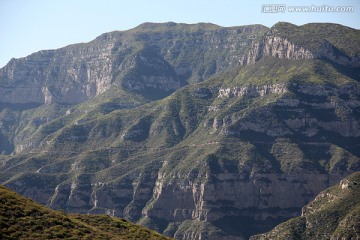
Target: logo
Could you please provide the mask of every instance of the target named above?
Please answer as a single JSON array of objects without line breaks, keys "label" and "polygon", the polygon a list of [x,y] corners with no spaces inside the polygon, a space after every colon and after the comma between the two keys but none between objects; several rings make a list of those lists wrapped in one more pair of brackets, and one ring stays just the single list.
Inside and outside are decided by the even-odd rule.
[{"label": "logo", "polygon": [[286,9],[286,5],[284,4],[263,4],[261,10],[262,13],[285,13]]}]

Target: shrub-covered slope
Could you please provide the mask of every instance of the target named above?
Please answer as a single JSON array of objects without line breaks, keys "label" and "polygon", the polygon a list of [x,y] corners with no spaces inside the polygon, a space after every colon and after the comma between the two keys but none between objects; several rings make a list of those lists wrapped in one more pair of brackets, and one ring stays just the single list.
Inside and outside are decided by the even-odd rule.
[{"label": "shrub-covered slope", "polygon": [[155,232],[131,223],[125,220],[112,217],[105,215],[91,215],[69,214],[48,209],[40,205],[29,199],[22,197],[16,193],[0,186],[0,238],[3,239],[140,239],[170,239]]}]

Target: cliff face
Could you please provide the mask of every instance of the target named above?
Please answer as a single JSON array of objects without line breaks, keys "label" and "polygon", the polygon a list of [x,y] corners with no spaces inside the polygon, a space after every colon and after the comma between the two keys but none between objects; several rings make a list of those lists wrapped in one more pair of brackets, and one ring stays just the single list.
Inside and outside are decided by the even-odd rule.
[{"label": "cliff face", "polygon": [[[360,136],[358,119],[354,116],[352,116],[353,110],[360,106],[360,102],[355,99],[345,101],[340,97],[344,94],[355,95],[358,93],[360,84],[348,84],[335,89],[322,84],[315,84],[293,83],[289,84],[277,83],[276,84],[260,86],[253,85],[241,87],[224,88],[220,88],[218,98],[262,97],[271,94],[283,94],[292,91],[302,95],[302,99],[285,98],[275,103],[279,108],[286,107],[294,109],[293,117],[288,119],[284,119],[285,125],[279,129],[269,128],[262,122],[253,121],[242,124],[241,129],[252,130],[274,136],[286,136],[292,131],[302,132],[302,134],[310,137],[317,134],[316,125],[326,130],[333,131],[343,136],[356,138]],[[315,117],[311,117],[307,114],[301,114],[300,109],[306,106],[310,106],[319,111],[325,112],[330,111],[336,114],[338,118],[328,119],[319,119]],[[226,132],[226,127],[241,119],[243,116],[235,114],[230,117],[229,116],[222,119],[214,118],[213,127],[215,131],[221,128]],[[306,98],[319,99],[319,102],[307,102]],[[310,125],[314,125],[314,129],[305,129]],[[325,97],[327,101],[320,100]]]},{"label": "cliff face", "polygon": [[42,51],[18,60],[13,59],[1,70],[0,75],[2,86],[0,90],[2,92],[0,101],[4,103],[20,104],[29,103],[47,104],[54,103],[74,104],[82,102],[95,96],[107,90],[110,86],[112,80],[111,73],[113,67],[110,56],[114,44],[109,43],[104,45],[95,47],[81,45],[58,50]]},{"label": "cliff face", "polygon": [[286,85],[287,84],[276,83],[278,84],[275,84],[260,86],[253,85],[249,86],[241,86],[229,88],[220,88],[219,91],[218,97],[220,98],[235,97],[255,97],[262,96],[270,94],[280,94],[284,93],[288,91]]},{"label": "cliff face", "polygon": [[358,55],[351,57],[346,55],[342,53],[332,44],[325,40],[323,41],[318,50],[313,52],[306,48],[298,45],[283,37],[275,36],[267,36],[261,41],[253,45],[246,56],[245,56],[240,60],[243,65],[249,64],[253,64],[260,59],[266,57],[275,57],[283,59],[289,59],[293,60],[300,59],[325,58],[342,65],[355,67],[359,67],[359,61],[360,59]]},{"label": "cliff face", "polygon": [[[360,53],[359,48],[353,43],[350,44],[345,42],[358,38],[358,32],[338,26],[333,26],[333,34],[331,34],[327,28],[314,24],[315,25],[310,24],[299,27],[288,23],[277,23],[262,37],[260,41],[254,43],[246,55],[241,58],[241,63],[245,65],[248,64],[253,64],[257,61],[262,58],[271,56],[283,59],[293,59],[291,60],[301,59],[324,58],[339,64],[352,67],[359,67]],[[343,39],[339,40],[341,35]],[[344,44],[339,43],[343,41]]]},{"label": "cliff face", "polygon": [[233,28],[222,28],[215,25],[191,25],[166,23],[161,25],[148,23],[128,31],[107,33],[99,37],[90,43],[73,45],[57,50],[41,51],[24,58],[11,60],[5,67],[0,70],[0,102],[15,104],[33,103],[44,104],[56,103],[69,104],[76,104],[92,98],[106,91],[112,86],[118,84],[130,91],[145,93],[152,90],[157,98],[167,95],[176,90],[188,82],[198,82],[232,65],[236,65],[240,56],[244,54],[246,48],[253,43],[254,39],[265,31],[265,27],[258,25]]},{"label": "cliff face", "polygon": [[286,222],[274,228],[271,232],[251,237],[252,240],[259,239],[292,239],[296,237],[298,239],[355,239],[359,238],[359,198],[359,173],[355,173],[345,179],[341,180],[339,184],[331,188],[321,192],[316,198],[302,209],[301,217],[296,218]]},{"label": "cliff face", "polygon": [[[14,148],[13,155],[0,155],[0,181],[18,192],[52,208],[84,213],[104,213],[129,219],[178,239],[247,239],[251,236],[272,229],[276,224],[301,214],[301,208],[312,200],[319,192],[360,168],[359,127],[359,72],[355,65],[318,57],[312,43],[320,44],[325,39],[316,39],[310,43],[296,40],[297,34],[285,36],[289,29],[277,25],[268,31],[260,26],[225,28],[207,24],[192,25],[147,23],[129,31],[104,34],[89,44],[78,45],[39,54],[53,54],[52,60],[62,51],[62,57],[74,52],[63,65],[46,65],[45,69],[58,68],[67,70],[74,60],[84,58],[84,49],[91,48],[110,62],[111,67],[103,69],[85,61],[86,68],[98,71],[101,76],[110,76],[109,84],[96,85],[95,80],[84,80],[84,87],[94,82],[94,91],[89,96],[84,90],[84,102],[72,106],[60,104],[65,92],[60,84],[77,84],[82,80],[77,72],[71,81],[66,77],[53,81],[56,91],[50,94],[52,102],[30,101],[36,105],[23,101],[3,104],[0,117],[3,134],[0,139],[8,139],[7,145],[1,145],[0,150]],[[32,86],[20,77],[11,77],[10,63],[2,72],[4,86]],[[15,61],[13,75],[20,76],[20,59]],[[343,47],[345,43],[327,38],[337,48]],[[356,56],[356,47],[354,54],[343,48],[345,56]],[[23,67],[26,71],[33,71],[36,67]],[[105,55],[103,46],[111,46]],[[336,26],[321,25],[329,30]],[[41,81],[34,77],[29,82]],[[251,61],[245,60],[252,54]]]},{"label": "cliff face", "polygon": [[[180,239],[204,239],[200,235],[208,234],[208,239],[225,239],[229,238],[240,239],[248,239],[253,233],[265,231],[275,224],[299,215],[299,207],[305,205],[314,194],[335,183],[344,176],[340,174],[300,174],[253,174],[240,180],[236,173],[222,173],[209,175],[204,183],[194,183],[185,176],[185,183],[179,184],[168,184],[160,178],[156,183],[150,209],[143,212],[145,218],[155,221],[159,219],[168,222],[177,222],[180,226],[173,236]],[[222,230],[208,232],[204,229],[193,229],[192,226],[183,227],[185,221],[190,220],[195,223],[211,223],[213,228]],[[198,237],[188,237],[194,235]]]},{"label": "cliff face", "polygon": [[276,36],[266,36],[263,40],[258,43],[254,44],[248,53],[248,55],[243,58],[243,64],[253,64],[260,59],[266,57],[275,57],[283,59],[289,59],[293,60],[300,59],[310,59],[314,58],[314,54],[310,51],[300,46],[296,45],[290,41],[288,39]]}]

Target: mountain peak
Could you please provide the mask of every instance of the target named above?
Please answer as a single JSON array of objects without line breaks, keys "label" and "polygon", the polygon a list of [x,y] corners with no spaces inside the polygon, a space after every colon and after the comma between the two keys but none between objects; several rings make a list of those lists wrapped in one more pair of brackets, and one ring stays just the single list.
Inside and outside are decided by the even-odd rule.
[{"label": "mountain peak", "polygon": [[194,24],[179,23],[171,22],[158,23],[152,22],[145,22],[130,30],[138,32],[139,31],[155,31],[153,32],[162,31],[174,30],[179,31],[186,31],[211,30],[215,30],[221,28],[220,26],[210,23],[204,23],[202,22]]}]

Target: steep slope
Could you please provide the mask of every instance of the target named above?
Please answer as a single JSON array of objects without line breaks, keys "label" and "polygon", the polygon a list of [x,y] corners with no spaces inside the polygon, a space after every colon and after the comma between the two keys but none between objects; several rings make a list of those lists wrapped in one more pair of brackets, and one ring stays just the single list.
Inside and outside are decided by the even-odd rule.
[{"label": "steep slope", "polygon": [[170,239],[155,232],[131,223],[125,220],[111,217],[104,215],[67,215],[62,212],[53,211],[48,209],[5,188],[0,185],[0,235],[1,239],[155,239]]},{"label": "steep slope", "polygon": [[[300,214],[302,207],[315,197],[318,193],[351,173],[360,169],[360,139],[359,118],[360,114],[359,68],[320,57],[302,58],[288,57],[286,47],[291,45],[280,42],[279,54],[262,56],[251,64],[229,68],[200,83],[185,86],[164,99],[121,109],[121,99],[115,98],[107,91],[91,100],[72,107],[68,112],[33,129],[31,136],[17,145],[17,155],[0,157],[0,181],[18,192],[52,208],[84,213],[106,213],[132,220],[178,239],[246,239],[255,234],[268,231],[281,222]],[[51,105],[45,105],[35,110],[48,113]],[[248,51],[243,56],[250,56],[256,45],[248,45]],[[295,45],[293,53],[301,55],[301,47]],[[161,32],[164,26],[155,25],[153,32]],[[194,25],[191,31],[200,31],[204,26]],[[323,25],[330,31],[334,25]],[[173,25],[178,29],[182,29],[182,25]],[[20,114],[29,114],[29,109]],[[146,24],[138,28],[148,28]]]},{"label": "steep slope", "polygon": [[280,239],[360,239],[360,172],[351,175],[343,180],[335,186],[320,193],[315,199],[302,209],[302,213],[301,217],[295,218],[283,223],[272,230],[271,232],[251,237],[251,240]]}]

